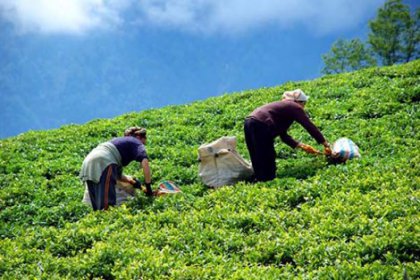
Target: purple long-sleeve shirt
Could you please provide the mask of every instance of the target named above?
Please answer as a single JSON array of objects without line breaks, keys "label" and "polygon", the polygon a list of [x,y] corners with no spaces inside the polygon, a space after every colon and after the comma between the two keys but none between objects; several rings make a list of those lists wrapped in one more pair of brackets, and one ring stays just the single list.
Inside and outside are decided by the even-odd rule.
[{"label": "purple long-sleeve shirt", "polygon": [[128,165],[131,161],[135,161],[142,162],[144,158],[148,158],[145,148],[142,142],[138,139],[134,137],[130,136],[124,136],[126,137],[113,138],[110,142],[115,145],[119,152],[121,156],[122,164],[124,166]]},{"label": "purple long-sleeve shirt", "polygon": [[283,100],[270,103],[262,106],[254,110],[254,111],[248,116],[268,125],[272,133],[273,138],[279,136],[283,142],[293,148],[297,146],[299,142],[292,138],[287,132],[292,123],[295,121],[302,125],[316,141],[320,144],[324,142],[325,138],[316,126],[312,122],[307,115],[302,107],[294,101]]}]

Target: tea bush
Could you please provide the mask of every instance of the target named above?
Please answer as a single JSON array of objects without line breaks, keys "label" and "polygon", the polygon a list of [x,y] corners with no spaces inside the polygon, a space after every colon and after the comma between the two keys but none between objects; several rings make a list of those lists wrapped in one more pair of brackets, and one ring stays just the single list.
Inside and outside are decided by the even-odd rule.
[{"label": "tea bush", "polygon": [[[296,278],[303,279],[418,279],[420,275],[419,214],[419,140],[420,60],[403,65],[367,69],[352,73],[326,76],[312,81],[289,82],[279,86],[228,94],[189,104],[129,113],[113,119],[97,119],[83,125],[68,125],[55,130],[29,132],[0,141],[0,275],[2,279],[262,279]],[[324,158],[310,156],[288,147],[277,139],[277,178],[270,182],[253,184],[243,183],[210,191],[198,179],[197,147],[225,135],[237,136],[239,153],[248,158],[243,133],[243,119],[257,106],[279,99],[283,91],[300,87],[311,96],[307,109],[313,120],[331,142],[341,137],[349,137],[359,145],[363,158],[340,165],[329,165]],[[103,212],[95,212],[81,203],[84,189],[77,176],[84,157],[98,144],[121,135],[126,127],[134,125],[148,128],[148,150],[155,184],[161,180],[172,180],[181,187],[183,194],[150,199],[139,193],[129,204]],[[311,145],[318,146],[300,126],[294,125],[289,134]],[[142,177],[137,163],[126,167],[125,173]]]}]

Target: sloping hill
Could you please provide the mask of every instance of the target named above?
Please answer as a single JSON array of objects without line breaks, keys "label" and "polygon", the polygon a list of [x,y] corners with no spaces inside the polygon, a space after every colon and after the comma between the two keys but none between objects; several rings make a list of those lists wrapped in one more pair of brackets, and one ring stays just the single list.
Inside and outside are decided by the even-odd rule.
[{"label": "sloping hill", "polygon": [[[96,120],[84,125],[69,125],[56,130],[32,132],[0,141],[0,276],[5,279],[44,278],[163,279],[274,279],[282,278],[381,279],[420,278],[419,211],[419,142],[420,60],[405,65],[369,69],[353,73],[329,76],[312,81],[290,82],[277,87],[245,91],[184,105],[127,114],[111,120]],[[242,130],[244,117],[257,106],[280,98],[282,91],[300,87],[311,96],[307,110],[330,142],[345,135],[355,141],[361,149],[362,158],[343,165],[328,165],[323,158],[309,156],[277,142],[278,160],[278,178],[268,183],[248,184],[242,183],[215,191],[206,189],[197,178],[197,147],[224,135],[237,135],[240,153],[248,158]],[[149,199],[139,193],[134,202],[106,212],[93,212],[81,203],[83,188],[77,177],[82,160],[97,144],[122,134],[125,128],[134,124],[148,128],[148,149],[154,181],[169,179],[179,184],[184,192],[180,195]],[[314,141],[297,124],[290,131],[294,137],[315,146]],[[140,176],[138,166],[133,163],[124,173]]]}]

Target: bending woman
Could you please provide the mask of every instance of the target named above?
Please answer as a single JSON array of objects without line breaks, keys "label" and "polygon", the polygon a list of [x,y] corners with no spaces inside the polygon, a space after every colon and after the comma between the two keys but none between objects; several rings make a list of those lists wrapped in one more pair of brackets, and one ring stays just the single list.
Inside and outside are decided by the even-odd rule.
[{"label": "bending woman", "polygon": [[123,137],[115,138],[107,142],[100,144],[89,153],[83,162],[80,174],[80,178],[87,187],[92,204],[93,210],[107,210],[110,205],[114,206],[116,203],[116,194],[115,187],[117,180],[135,185],[136,181],[122,174],[123,167],[127,166],[130,162],[135,161],[140,162],[140,168],[143,169],[146,188],[146,195],[153,196],[151,185],[151,173],[147,154],[145,148],[147,138],[145,129],[138,127],[131,127],[126,130]]}]

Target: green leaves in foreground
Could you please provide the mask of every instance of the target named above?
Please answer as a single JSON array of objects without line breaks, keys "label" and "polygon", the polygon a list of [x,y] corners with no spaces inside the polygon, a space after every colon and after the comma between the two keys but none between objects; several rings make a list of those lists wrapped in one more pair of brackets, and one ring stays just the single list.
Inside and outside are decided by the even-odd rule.
[{"label": "green leaves in foreground", "polygon": [[[384,68],[373,68],[349,74],[330,76],[307,82],[291,82],[280,86],[230,94],[190,104],[127,114],[111,120],[95,120],[84,125],[69,125],[56,130],[27,133],[0,141],[0,276],[4,279],[40,278],[45,279],[260,279],[296,278],[301,279],[413,279],[420,277],[419,256],[419,136],[417,131],[420,126],[419,109],[420,60],[408,64]],[[299,87],[311,95],[308,110],[312,118],[331,142],[343,136],[351,138],[361,148],[362,158],[343,165],[328,165],[323,158],[309,156],[277,142],[277,179],[267,183],[250,184],[244,183],[210,191],[198,180],[197,147],[226,134],[238,137],[238,151],[248,159],[243,134],[243,119],[257,106],[279,99],[283,91]],[[150,156],[154,182],[172,180],[183,188],[183,194],[152,199],[139,194],[129,204],[103,212],[95,212],[81,203],[84,189],[77,177],[82,160],[94,146],[121,134],[125,128],[134,125],[147,126],[149,138],[147,149]],[[290,132],[295,138],[317,146],[306,132],[295,124]],[[137,163],[126,168],[126,173],[142,177]]]}]

